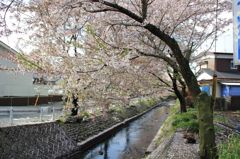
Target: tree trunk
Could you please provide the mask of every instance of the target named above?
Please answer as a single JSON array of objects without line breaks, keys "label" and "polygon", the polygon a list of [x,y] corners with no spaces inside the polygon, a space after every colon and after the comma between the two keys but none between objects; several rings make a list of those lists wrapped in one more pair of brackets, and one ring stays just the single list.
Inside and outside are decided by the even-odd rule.
[{"label": "tree trunk", "polygon": [[185,84],[183,85],[182,86],[182,94],[181,92],[182,96],[182,97],[184,101],[184,105],[182,105],[182,108],[183,112],[187,112],[187,108],[186,105],[187,107],[186,102],[186,98],[185,100],[186,94],[186,88]]},{"label": "tree trunk", "polygon": [[213,120],[213,110],[212,101],[211,97],[208,96],[206,92],[201,92],[195,101],[198,111],[199,130],[200,138],[200,155],[201,159],[211,159],[216,158],[217,151],[216,147],[215,138],[215,134]]},{"label": "tree trunk", "polygon": [[72,109],[71,112],[72,110],[71,116],[73,116],[77,115],[78,109],[78,98],[74,98],[72,102],[73,106],[74,104],[74,108],[72,108]]},{"label": "tree trunk", "polygon": [[179,100],[180,104],[181,113],[186,112],[187,112],[186,107],[186,103],[184,95],[180,92],[177,86],[177,84],[176,79],[172,78],[173,86],[174,91]]},{"label": "tree trunk", "polygon": [[186,102],[184,97],[182,96],[184,95],[180,95],[179,97],[178,95],[179,102],[180,100],[181,113],[187,112],[186,106]]},{"label": "tree trunk", "polygon": [[183,88],[184,92],[182,91],[181,93],[179,90],[177,84],[177,77],[179,74],[177,70],[175,68],[174,71],[173,76],[171,75],[169,71],[168,70],[168,74],[172,81],[173,89],[180,102],[180,107],[181,113],[186,112],[187,112],[186,106],[185,93],[185,88],[184,83],[179,82],[181,83]]},{"label": "tree trunk", "polygon": [[189,61],[185,58],[176,40],[167,34],[165,33],[155,26],[151,24],[147,24],[144,28],[145,28],[165,42],[170,48],[176,59],[181,73],[190,92],[195,102],[193,103],[197,103],[199,118],[200,140],[200,154],[202,159],[214,158],[216,153],[216,148],[213,148],[216,146],[215,141],[215,134],[213,124],[213,112],[210,98],[206,93],[202,94],[195,75],[193,73],[189,65]]}]

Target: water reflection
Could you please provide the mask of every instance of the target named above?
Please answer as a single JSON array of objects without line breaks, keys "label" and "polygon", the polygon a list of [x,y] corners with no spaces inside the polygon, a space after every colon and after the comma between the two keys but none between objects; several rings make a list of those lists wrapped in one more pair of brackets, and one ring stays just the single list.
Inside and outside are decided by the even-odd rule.
[{"label": "water reflection", "polygon": [[70,159],[127,159],[125,158],[132,159],[136,159],[141,158],[155,135],[166,118],[169,111],[169,107],[158,107],[141,117],[137,120],[129,124],[129,125],[122,129],[113,136],[110,137],[94,147],[90,150],[83,154],[78,154]]}]

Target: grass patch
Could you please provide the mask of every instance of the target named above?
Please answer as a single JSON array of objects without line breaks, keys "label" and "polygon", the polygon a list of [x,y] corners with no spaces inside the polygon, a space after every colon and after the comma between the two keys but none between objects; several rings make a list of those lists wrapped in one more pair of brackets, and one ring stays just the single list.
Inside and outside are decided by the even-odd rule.
[{"label": "grass patch", "polygon": [[157,99],[155,98],[150,98],[146,99],[140,100],[132,104],[133,105],[144,105],[148,108],[149,108],[153,106],[157,105]]},{"label": "grass patch", "polygon": [[124,109],[124,106],[114,106],[116,107],[111,107],[108,109],[113,110],[120,110]]},{"label": "grass patch", "polygon": [[240,149],[239,145],[240,141],[240,135],[238,134],[233,134],[228,137],[228,141],[223,141],[219,146],[219,151],[218,156],[219,154],[219,159],[239,159],[240,153]]},{"label": "grass patch", "polygon": [[229,118],[224,116],[214,116],[214,121],[219,122],[224,122],[229,120]]},{"label": "grass patch", "polygon": [[229,120],[229,118],[228,117],[224,117],[226,116],[221,112],[214,112],[214,121],[219,122],[224,122]]},{"label": "grass patch", "polygon": [[34,120],[31,122],[42,122],[51,121],[48,119],[43,119],[42,121],[38,120]]},{"label": "grass patch", "polygon": [[197,118],[197,113],[196,109],[192,108],[191,109],[187,109],[189,110],[185,113],[181,113],[181,114],[179,113],[174,116],[173,119],[172,125],[175,130],[179,128],[187,129],[196,133],[200,132],[199,131],[199,124]]},{"label": "grass patch", "polygon": [[160,131],[163,131],[160,134],[160,135],[156,144],[156,146],[160,145],[162,142],[172,134],[174,133],[176,129],[172,126],[172,124],[174,120],[174,116],[180,112],[179,106],[180,108],[180,104],[178,100],[176,100],[176,105],[171,107],[171,111],[168,117],[163,124],[160,129]]}]

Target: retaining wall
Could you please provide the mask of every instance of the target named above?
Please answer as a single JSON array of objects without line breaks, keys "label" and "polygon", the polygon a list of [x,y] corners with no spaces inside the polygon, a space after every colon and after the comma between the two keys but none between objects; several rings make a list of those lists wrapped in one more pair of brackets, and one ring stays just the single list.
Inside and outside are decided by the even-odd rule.
[{"label": "retaining wall", "polygon": [[25,159],[36,158],[47,159],[62,158],[66,157],[70,155],[77,150],[76,142],[71,139],[62,128],[58,121],[53,122],[41,123],[33,124],[8,127],[4,127],[0,128],[0,159]]}]

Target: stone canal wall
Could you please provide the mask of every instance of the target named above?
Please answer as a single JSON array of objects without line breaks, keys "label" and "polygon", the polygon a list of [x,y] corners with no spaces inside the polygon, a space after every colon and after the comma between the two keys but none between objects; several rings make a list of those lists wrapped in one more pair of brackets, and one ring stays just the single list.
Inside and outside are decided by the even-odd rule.
[{"label": "stone canal wall", "polygon": [[35,124],[23,125],[8,127],[4,127],[0,128],[0,159],[15,159],[40,158],[45,159],[64,158],[64,156],[67,156],[77,149],[76,143],[70,138],[68,136],[59,123],[60,122],[55,122],[39,123]]},{"label": "stone canal wall", "polygon": [[134,106],[127,107],[119,111],[120,110],[111,110],[102,115],[96,116],[92,118],[86,119],[85,121],[68,123],[64,124],[63,127],[73,140],[77,142],[80,142],[86,139],[103,131],[104,130],[109,128],[119,123],[123,122],[127,119],[140,114],[147,110],[149,110],[149,107],[146,107],[146,105]]}]

